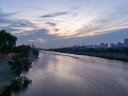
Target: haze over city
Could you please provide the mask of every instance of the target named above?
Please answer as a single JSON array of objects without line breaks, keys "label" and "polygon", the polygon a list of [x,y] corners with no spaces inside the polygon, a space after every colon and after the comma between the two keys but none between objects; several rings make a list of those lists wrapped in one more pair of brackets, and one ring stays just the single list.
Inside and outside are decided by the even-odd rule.
[{"label": "haze over city", "polygon": [[112,43],[123,42],[124,38],[127,38],[128,34],[128,8],[127,3],[128,5],[128,0],[75,0],[1,0],[0,3],[0,30],[4,29],[16,36],[17,36],[18,40],[17,44],[23,44],[21,43],[29,44],[33,43],[34,44],[38,47],[45,48],[53,48],[70,46],[80,44],[82,45],[83,42],[88,45],[95,44],[99,44],[103,42],[106,43]]}]

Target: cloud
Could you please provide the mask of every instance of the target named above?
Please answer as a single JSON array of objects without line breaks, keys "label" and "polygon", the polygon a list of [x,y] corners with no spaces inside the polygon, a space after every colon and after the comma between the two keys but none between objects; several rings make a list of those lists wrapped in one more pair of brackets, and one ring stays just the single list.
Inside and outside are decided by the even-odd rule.
[{"label": "cloud", "polygon": [[40,38],[36,40],[39,41],[41,43],[47,42],[45,41],[47,40]]},{"label": "cloud", "polygon": [[61,29],[55,29],[55,32],[57,32]]},{"label": "cloud", "polygon": [[17,14],[17,12],[13,13],[4,13],[0,8],[0,18],[5,18],[12,15]]},{"label": "cloud", "polygon": [[[21,33],[17,35],[19,38],[22,38],[22,40],[38,40],[36,39],[40,38],[44,37],[42,38],[50,40],[54,37],[51,35],[46,34],[48,33],[48,30],[46,29],[36,29],[38,30],[25,31],[23,32],[25,33]],[[21,36],[21,34],[28,34],[28,36]],[[38,43],[38,42],[37,41],[37,43]]]},{"label": "cloud", "polygon": [[69,36],[69,38],[72,37],[83,37],[94,36],[96,35],[108,33],[116,30],[124,29],[128,28],[128,22],[125,21],[128,21],[128,12],[123,13],[124,9],[123,11],[121,10],[117,10],[119,11],[109,12],[108,13],[106,12],[99,15],[101,16],[96,16],[98,17],[92,19],[92,20],[85,24],[84,25],[84,26],[77,30],[76,30],[72,36]]},{"label": "cloud", "polygon": [[[45,44],[48,46],[52,46],[59,45],[58,41],[60,44],[66,43],[65,44],[69,42],[72,44],[77,42],[73,41],[75,42],[71,42],[69,41],[78,37],[80,41],[81,40],[80,38],[85,38],[97,36],[102,34],[110,33],[113,31],[117,31],[123,29],[128,28],[128,11],[123,9],[125,8],[124,4],[123,3],[120,7],[122,0],[118,2],[104,2],[104,1],[99,3],[99,1],[93,2],[89,1],[91,0],[86,0],[81,2],[78,0],[72,1],[70,4],[68,0],[67,0],[68,2],[67,6],[50,6],[52,7],[44,6],[38,6],[42,8],[35,8],[36,6],[33,6],[33,10],[32,8],[26,10],[25,6],[23,6],[19,9],[20,8],[16,9],[15,5],[14,8],[10,7],[8,7],[12,9],[8,10],[7,8],[8,11],[13,10],[17,10],[18,12],[22,10],[25,10],[18,14],[13,12],[9,13],[4,12],[0,9],[0,29],[4,29],[12,33],[18,37],[18,42],[24,42],[28,43],[33,42],[40,46]],[[42,9],[43,7],[44,12],[50,12],[42,14]],[[59,8],[57,12],[56,12],[52,9]],[[62,5],[65,5],[62,1]],[[19,20],[15,18],[20,18],[20,20]],[[44,44],[40,44],[41,41]],[[29,18],[25,20],[24,19],[24,18]],[[118,5],[117,3],[119,3],[119,7]],[[61,40],[59,39],[57,38],[61,38]],[[128,8],[127,5],[126,8]],[[74,37],[76,37],[75,38],[71,38]],[[68,11],[63,11],[66,10]],[[62,42],[59,41],[64,41]],[[45,43],[48,42],[47,44]]]},{"label": "cloud", "polygon": [[[48,34],[48,30],[46,29],[37,29],[39,30],[26,31],[23,33],[21,33],[17,35],[18,39],[18,43],[23,43],[21,42],[29,43],[33,41],[34,42],[38,45],[41,45],[38,43],[42,42],[44,42],[45,39],[45,43],[47,41],[52,41],[56,38],[58,38],[54,35],[50,35]],[[21,35],[23,34],[29,34],[27,35]],[[43,39],[43,40],[40,39],[44,38]],[[40,41],[41,42],[39,42],[39,41]]]},{"label": "cloud", "polygon": [[27,41],[34,42],[34,40],[33,40],[29,40]]},{"label": "cloud", "polygon": [[9,19],[9,17],[17,13],[4,13],[0,8],[0,24],[7,24],[11,22]]},{"label": "cloud", "polygon": [[[56,38],[59,38],[55,35],[52,35],[48,34],[48,31],[50,30],[44,29],[37,29],[39,30],[26,31],[23,33],[18,34],[17,37],[18,39],[17,44],[20,44],[24,42],[24,44],[29,44],[33,43],[35,45],[39,47],[48,48],[48,46],[54,46],[54,42]],[[24,34],[29,34],[27,35],[22,35]]]},{"label": "cloud", "polygon": [[48,22],[45,23],[48,24],[50,26],[56,26],[56,23]]},{"label": "cloud", "polygon": [[11,33],[15,35],[20,34],[21,36],[21,33],[24,34],[26,30],[27,31],[33,30],[37,28],[35,24],[25,20],[17,20],[15,21],[10,21],[7,26],[6,24],[5,27],[3,23],[1,27],[0,28],[0,29],[4,29]]},{"label": "cloud", "polygon": [[41,43],[41,44],[46,42],[46,40],[41,38],[39,38],[32,40],[28,40],[29,42],[34,43]]},{"label": "cloud", "polygon": [[24,34],[24,32],[29,30],[33,30],[37,28],[36,24],[33,23],[29,21],[25,20],[21,20],[9,17],[12,16],[17,13],[7,13],[3,12],[0,8],[0,30],[4,29],[11,33],[15,35],[18,34],[22,35],[21,34],[22,32],[25,36],[27,34]]},{"label": "cloud", "polygon": [[80,9],[80,5],[79,5],[72,7],[72,10],[76,10]]},{"label": "cloud", "polygon": [[13,21],[13,23],[8,27],[32,27],[36,28],[36,25],[33,23],[29,21],[25,20],[15,20],[17,21]]},{"label": "cloud", "polygon": [[70,12],[59,12],[51,14],[46,14],[40,17],[44,18],[48,18],[60,16],[66,15]]}]

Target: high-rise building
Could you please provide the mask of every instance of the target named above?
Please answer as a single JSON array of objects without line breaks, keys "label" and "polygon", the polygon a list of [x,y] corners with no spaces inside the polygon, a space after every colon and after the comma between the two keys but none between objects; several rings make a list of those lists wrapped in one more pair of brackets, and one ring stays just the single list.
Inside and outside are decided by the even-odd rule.
[{"label": "high-rise building", "polygon": [[105,48],[108,48],[108,43],[106,43],[105,46]]},{"label": "high-rise building", "polygon": [[128,38],[126,39],[124,39],[124,47],[128,47]]},{"label": "high-rise building", "polygon": [[112,43],[110,43],[110,48],[114,48],[113,49],[117,47],[116,44]]},{"label": "high-rise building", "polygon": [[120,42],[117,43],[117,48],[123,48],[123,46],[124,44]]},{"label": "high-rise building", "polygon": [[100,48],[108,48],[108,43],[104,44],[106,43],[101,43],[100,46]]},{"label": "high-rise building", "polygon": [[104,48],[105,44],[103,43],[101,43],[100,46],[100,48]]}]

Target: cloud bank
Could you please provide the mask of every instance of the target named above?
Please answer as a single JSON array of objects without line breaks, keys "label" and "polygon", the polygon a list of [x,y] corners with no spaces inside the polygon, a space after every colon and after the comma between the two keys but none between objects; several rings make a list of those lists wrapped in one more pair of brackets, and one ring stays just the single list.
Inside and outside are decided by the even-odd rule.
[{"label": "cloud bank", "polygon": [[[21,4],[17,1],[10,3],[10,0],[3,0],[2,6],[0,6],[0,29],[5,29],[9,32],[19,37],[18,42],[19,43],[25,42],[28,43],[33,43],[38,45],[39,46],[51,47],[56,46],[56,47],[61,45],[62,43],[66,46],[71,44],[83,42],[84,38],[90,38],[90,42],[92,37],[95,37],[107,34],[110,34],[114,32],[116,35],[116,32],[120,31],[120,36],[122,31],[122,34],[124,34],[122,30],[126,30],[128,27],[128,10],[127,12],[128,6],[128,1],[126,0],[118,0],[118,2],[115,0],[62,0],[64,1],[52,0],[50,3],[49,0],[41,0],[37,2],[34,1],[36,0],[31,0],[31,4],[28,4],[26,0],[22,0],[22,4]],[[17,6],[14,5],[16,4]],[[28,8],[25,7],[27,6]],[[126,36],[126,31],[125,34]],[[94,42],[96,41],[95,39]]]}]

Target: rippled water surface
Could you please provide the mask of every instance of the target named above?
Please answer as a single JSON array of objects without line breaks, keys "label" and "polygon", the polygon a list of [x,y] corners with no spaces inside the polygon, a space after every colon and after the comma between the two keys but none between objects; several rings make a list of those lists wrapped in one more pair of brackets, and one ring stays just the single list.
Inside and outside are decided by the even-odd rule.
[{"label": "rippled water surface", "polygon": [[114,60],[110,60],[94,57],[76,55],[72,55],[63,53],[47,52],[41,51],[38,59],[33,62],[33,66],[27,74],[25,74],[28,78],[32,80],[31,86],[30,84],[28,88],[28,89],[23,92],[13,95],[16,96],[128,96],[128,63],[126,62],[118,61]]}]

